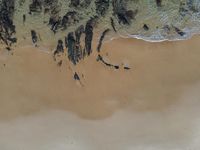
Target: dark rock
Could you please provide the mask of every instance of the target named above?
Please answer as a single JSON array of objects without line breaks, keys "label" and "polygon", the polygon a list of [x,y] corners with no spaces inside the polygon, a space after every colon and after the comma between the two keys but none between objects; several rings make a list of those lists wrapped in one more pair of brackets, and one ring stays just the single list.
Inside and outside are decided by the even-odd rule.
[{"label": "dark rock", "polygon": [[32,0],[32,2],[29,6],[29,9],[30,13],[35,12],[41,12],[42,10],[42,0]]},{"label": "dark rock", "polygon": [[84,26],[82,25],[78,27],[75,31],[75,35],[75,37],[73,32],[71,32],[69,33],[67,37],[65,37],[65,45],[68,50],[68,57],[71,62],[75,65],[83,58],[83,54],[82,49],[80,42],[81,36],[84,32]]},{"label": "dark rock", "polygon": [[23,25],[26,21],[26,15],[24,13],[23,18]]},{"label": "dark rock", "polygon": [[158,7],[161,7],[162,3],[162,0],[156,0],[156,3]]},{"label": "dark rock", "polygon": [[11,51],[11,48],[10,47],[6,47],[7,52],[8,51]]},{"label": "dark rock", "polygon": [[112,17],[110,17],[111,23],[111,25],[114,31],[117,32],[117,30],[116,30],[114,21]]},{"label": "dark rock", "polygon": [[96,19],[97,18],[92,18],[88,21],[87,21],[85,29],[85,53],[89,56],[92,52],[92,47],[93,33],[93,27],[95,23]]},{"label": "dark rock", "polygon": [[75,72],[74,75],[74,80],[76,80],[80,81],[80,79],[79,75]]},{"label": "dark rock", "polygon": [[127,10],[125,1],[121,0],[113,0],[112,2],[114,15],[117,16],[119,24],[130,25],[133,18],[134,20],[136,15],[137,15],[138,11],[139,10]]},{"label": "dark rock", "polygon": [[148,32],[149,28],[146,23],[145,25],[144,23],[143,28],[146,32],[147,30]]},{"label": "dark rock", "polygon": [[49,25],[51,25],[51,29],[55,34],[56,32],[57,31],[59,26],[61,23],[61,17],[56,18],[52,17],[50,17],[49,21]]},{"label": "dark rock", "polygon": [[31,30],[31,33],[32,41],[35,45],[36,42],[37,44],[38,38],[37,34],[35,30]]},{"label": "dark rock", "polygon": [[58,40],[57,46],[55,51],[54,52],[54,57],[56,54],[63,53],[64,53],[63,41],[62,40]]},{"label": "dark rock", "polygon": [[16,31],[15,30],[15,25],[13,23],[13,19],[15,8],[14,10],[15,6],[15,0],[3,0],[1,1],[0,10],[0,40],[2,40],[6,45],[10,45],[16,42],[16,38],[14,37],[13,37]]},{"label": "dark rock", "polygon": [[110,0],[97,0],[95,1],[96,7],[96,13],[100,16],[104,16],[106,13],[109,7]]},{"label": "dark rock", "polygon": [[131,68],[125,66],[124,69],[126,70],[130,70]]},{"label": "dark rock", "polygon": [[8,39],[6,40],[10,41],[10,45],[17,42],[17,38],[13,37],[8,37]]},{"label": "dark rock", "polygon": [[78,14],[76,11],[69,11],[71,12],[67,12],[63,17],[61,23],[62,27],[66,29],[69,25],[72,25],[79,22],[79,21],[78,17],[79,19]]},{"label": "dark rock", "polygon": [[76,43],[75,39],[74,34],[73,32],[70,32],[67,37],[67,41],[68,55],[69,60],[73,62],[73,64],[76,64],[75,55],[75,50],[74,52],[75,48],[75,43],[76,45],[75,41]]},{"label": "dark rock", "polygon": [[180,28],[174,27],[175,30],[180,36],[184,36],[186,33],[179,29]]},{"label": "dark rock", "polygon": [[114,66],[115,69],[119,69],[119,66],[117,65]]},{"label": "dark rock", "polygon": [[109,67],[114,67],[115,69],[119,69],[119,66],[118,65],[114,65],[106,62],[100,54],[99,54],[97,58],[97,61],[100,61],[104,64]]},{"label": "dark rock", "polygon": [[80,0],[71,0],[70,6],[77,7],[80,5]]},{"label": "dark rock", "polygon": [[97,47],[97,51],[100,52],[103,40],[104,39],[106,34],[110,31],[110,29],[106,29],[102,34],[100,38],[99,43]]},{"label": "dark rock", "polygon": [[81,36],[84,32],[84,26],[82,25],[78,27],[75,32],[76,42],[78,44],[80,44],[80,40]]}]

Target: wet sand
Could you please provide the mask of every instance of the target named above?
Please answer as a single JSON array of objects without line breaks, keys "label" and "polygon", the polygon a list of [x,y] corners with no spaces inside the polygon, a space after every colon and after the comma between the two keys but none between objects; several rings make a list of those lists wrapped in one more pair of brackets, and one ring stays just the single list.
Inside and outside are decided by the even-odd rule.
[{"label": "wet sand", "polygon": [[[199,117],[200,95],[199,91],[200,85],[200,50],[199,35],[189,40],[185,41],[154,43],[150,43],[134,39],[117,39],[103,45],[101,54],[107,61],[121,66],[119,70],[107,67],[101,63],[96,61],[97,53],[95,52],[89,57],[82,61],[75,67],[66,59],[61,67],[58,67],[49,53],[42,48],[34,48],[31,46],[25,46],[17,48],[13,51],[13,55],[4,50],[0,50],[0,104],[0,149],[5,150],[28,149],[49,150],[78,149],[97,150],[119,150],[123,149],[128,150],[146,150],[169,149],[174,150],[199,149],[200,122]],[[76,70],[81,78],[82,86],[73,79],[73,74]],[[130,66],[130,70],[123,70],[124,64]]]}]

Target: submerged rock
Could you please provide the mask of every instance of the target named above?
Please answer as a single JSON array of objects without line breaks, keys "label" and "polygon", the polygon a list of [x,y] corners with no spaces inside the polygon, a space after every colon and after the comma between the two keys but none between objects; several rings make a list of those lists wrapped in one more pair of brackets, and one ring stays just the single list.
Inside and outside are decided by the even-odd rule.
[{"label": "submerged rock", "polygon": [[[162,40],[167,39],[172,40],[177,39],[185,39],[195,32],[199,32],[200,24],[199,22],[200,18],[200,0],[179,0],[175,1],[169,0],[161,1],[163,0],[71,0],[67,1],[63,0],[32,0],[28,1],[16,0],[0,0],[0,9],[1,13],[0,18],[1,30],[1,41],[8,42],[5,34],[8,36],[15,32],[15,25],[20,32],[29,32],[27,30],[29,26],[33,26],[36,28],[41,30],[40,33],[45,35],[47,31],[42,29],[50,26],[50,29],[55,33],[60,34],[60,37],[76,30],[81,25],[86,25],[86,32],[91,33],[86,35],[92,35],[92,27],[85,23],[96,16],[100,19],[98,28],[101,30],[106,30],[101,27],[107,26],[105,28],[112,28],[114,32],[120,33],[120,35],[138,37],[147,40]],[[172,32],[164,32],[163,27],[168,25],[172,27],[174,26],[184,32],[185,36],[178,36],[176,31]],[[21,28],[19,22],[26,22],[27,28]],[[89,36],[87,36],[88,43],[85,50],[90,51],[89,45]],[[145,24],[151,27],[151,31],[148,30],[147,26],[143,26]],[[142,30],[142,26],[147,32]],[[65,29],[65,33],[60,33]],[[23,15],[23,21],[20,20]],[[13,22],[17,22],[16,26]],[[29,13],[32,15],[27,15]]]}]

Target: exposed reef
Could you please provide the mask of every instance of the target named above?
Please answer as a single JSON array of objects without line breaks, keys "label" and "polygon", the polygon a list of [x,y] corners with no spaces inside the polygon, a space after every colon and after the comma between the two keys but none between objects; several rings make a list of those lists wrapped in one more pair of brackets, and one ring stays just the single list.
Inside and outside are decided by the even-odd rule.
[{"label": "exposed reef", "polygon": [[169,0],[161,1],[163,0],[68,0],[70,1],[62,0],[0,0],[0,39],[3,44],[7,45],[8,50],[15,43],[18,41],[23,41],[27,35],[26,33],[31,33],[27,39],[30,39],[37,46],[42,36],[43,42],[54,41],[58,41],[53,54],[55,59],[58,54],[63,54],[66,48],[68,59],[75,65],[83,58],[90,55],[93,51],[92,46],[95,34],[101,33],[97,47],[97,51],[101,52],[103,42],[107,34],[113,35],[116,34],[131,37],[139,38],[150,41],[186,39],[195,33],[198,33],[200,29],[200,0],[179,0],[175,1]]}]

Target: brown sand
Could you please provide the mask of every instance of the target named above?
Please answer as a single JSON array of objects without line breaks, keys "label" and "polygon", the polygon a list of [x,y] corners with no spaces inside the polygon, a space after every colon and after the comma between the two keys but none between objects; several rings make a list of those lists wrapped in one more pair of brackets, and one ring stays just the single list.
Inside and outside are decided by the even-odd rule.
[{"label": "brown sand", "polygon": [[[41,48],[35,48],[28,46],[14,50],[12,55],[1,49],[0,62],[0,121],[0,140],[0,150],[31,149],[47,150],[78,149],[120,150],[121,149],[153,150],[162,149],[182,150],[187,147],[200,148],[200,145],[193,143],[197,139],[192,130],[197,118],[200,94],[198,93],[200,77],[200,38],[197,36],[187,41],[152,43],[148,43],[140,40],[132,39],[117,39],[103,45],[102,54],[110,62],[121,65],[119,70],[107,67],[96,60],[97,53],[95,52],[74,68],[69,61],[65,60],[62,66],[58,67],[52,58],[52,56]],[[73,71],[78,71],[81,81],[84,86],[80,86],[73,78]],[[132,69],[128,70],[122,69],[123,64],[127,64]],[[65,139],[68,135],[70,140]],[[76,117],[71,115],[72,114],[78,115]]]}]

